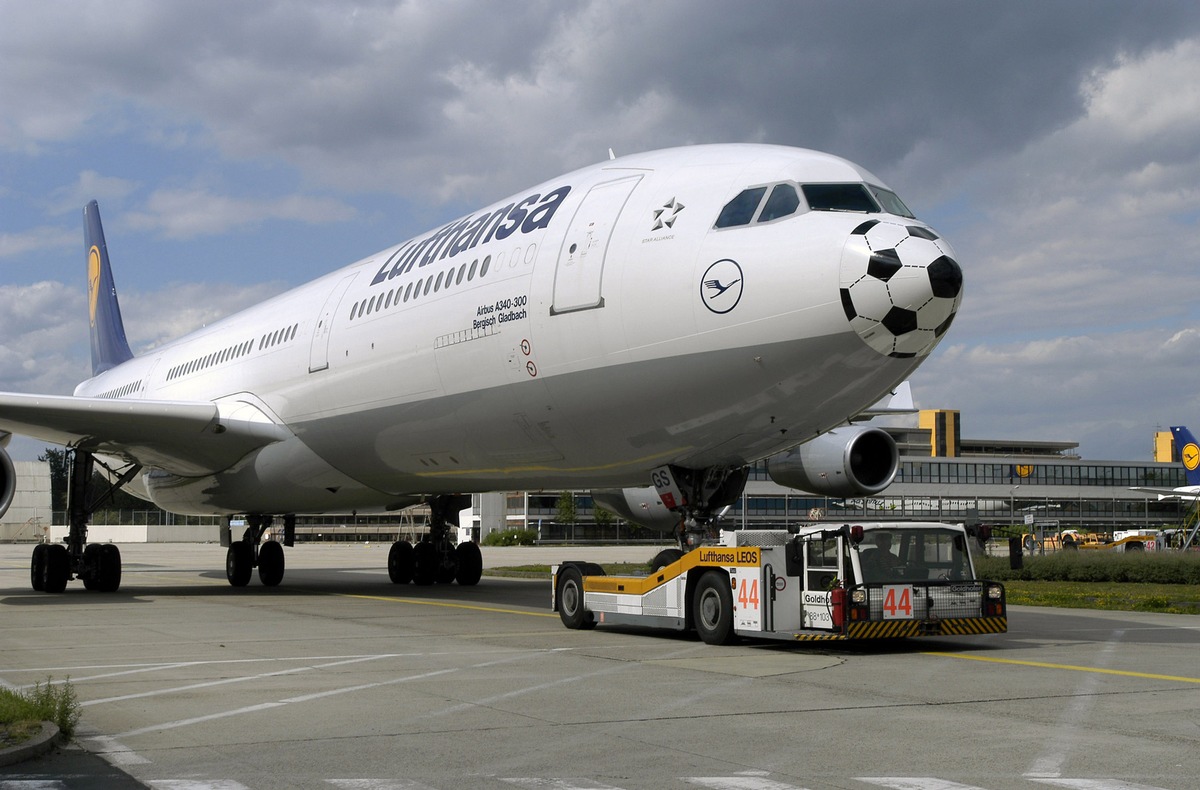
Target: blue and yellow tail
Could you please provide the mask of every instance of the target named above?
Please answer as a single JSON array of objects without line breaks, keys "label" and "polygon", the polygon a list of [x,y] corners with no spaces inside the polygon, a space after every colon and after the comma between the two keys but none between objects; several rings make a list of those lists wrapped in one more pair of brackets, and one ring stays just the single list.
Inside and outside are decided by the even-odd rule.
[{"label": "blue and yellow tail", "polygon": [[97,375],[133,358],[126,337],[110,265],[97,202],[93,200],[84,208],[84,226],[87,257],[88,297],[91,343],[92,367],[93,375]]},{"label": "blue and yellow tail", "polygon": [[1170,428],[1174,441],[1176,450],[1184,466],[1187,485],[1192,486],[1200,486],[1200,445],[1186,426],[1173,426]]}]

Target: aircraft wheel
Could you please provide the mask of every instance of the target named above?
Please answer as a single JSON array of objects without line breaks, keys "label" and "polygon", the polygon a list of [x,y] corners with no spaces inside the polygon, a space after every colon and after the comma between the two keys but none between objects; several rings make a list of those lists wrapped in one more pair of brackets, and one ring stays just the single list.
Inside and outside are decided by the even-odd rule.
[{"label": "aircraft wheel", "polygon": [[650,572],[653,573],[668,565],[680,560],[684,555],[681,549],[669,548],[661,551],[655,555],[650,564]]},{"label": "aircraft wheel", "polygon": [[396,541],[391,546],[388,557],[388,571],[391,581],[396,584],[408,584],[414,577],[414,548],[408,541]]},{"label": "aircraft wheel", "polygon": [[455,553],[457,559],[457,572],[456,579],[461,586],[472,586],[478,583],[482,574],[483,564],[481,552],[478,544],[470,541],[459,544],[456,548]]},{"label": "aircraft wheel", "polygon": [[253,546],[245,541],[234,541],[229,547],[227,552],[226,567],[227,578],[231,586],[238,587],[244,587],[249,583],[253,570]]},{"label": "aircraft wheel", "polygon": [[31,586],[34,591],[41,592],[45,590],[45,578],[46,558],[48,545],[43,543],[39,543],[34,546],[31,559]]},{"label": "aircraft wheel", "polygon": [[732,594],[728,579],[722,573],[715,571],[707,571],[700,579],[693,594],[693,615],[694,625],[702,640],[707,644],[722,645],[730,644],[735,638],[733,627],[733,605]]},{"label": "aircraft wheel", "polygon": [[260,545],[258,563],[258,573],[261,583],[265,586],[271,587],[278,586],[284,577],[285,567],[285,560],[283,547],[279,542],[271,540]]},{"label": "aircraft wheel", "polygon": [[425,586],[433,584],[438,576],[440,561],[437,549],[430,541],[422,541],[413,546],[413,582],[418,585]]},{"label": "aircraft wheel", "polygon": [[100,560],[99,556],[101,548],[101,544],[89,544],[84,548],[83,557],[83,567],[84,571],[81,577],[85,588],[90,591],[98,589],[98,584]]},{"label": "aircraft wheel", "polygon": [[119,548],[116,544],[103,544],[99,555],[100,565],[99,581],[97,589],[102,592],[115,592],[119,589],[122,577],[122,560]]},{"label": "aircraft wheel", "polygon": [[85,589],[102,592],[114,592],[119,589],[122,572],[122,563],[119,548],[113,544],[90,544],[84,549],[83,562],[85,571],[83,577]]},{"label": "aircraft wheel", "polygon": [[70,557],[66,547],[60,544],[52,544],[46,546],[43,588],[46,593],[60,593],[65,590],[70,574]]},{"label": "aircraft wheel", "polygon": [[594,628],[596,624],[593,614],[584,607],[583,576],[577,567],[571,566],[560,571],[558,581],[557,601],[560,619],[567,628],[587,630]]}]

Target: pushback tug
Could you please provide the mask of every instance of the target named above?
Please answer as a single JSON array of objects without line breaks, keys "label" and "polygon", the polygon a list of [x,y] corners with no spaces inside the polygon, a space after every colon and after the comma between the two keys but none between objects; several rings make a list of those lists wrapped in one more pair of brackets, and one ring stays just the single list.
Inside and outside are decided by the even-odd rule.
[{"label": "pushback tug", "polygon": [[686,554],[674,549],[663,552],[656,563],[670,561],[645,576],[608,576],[600,566],[586,562],[565,562],[553,568],[553,607],[568,628],[585,629],[601,625],[632,625],[696,631],[707,644],[728,644],[738,636],[809,641],[1003,633],[1007,631],[1005,591],[1001,584],[976,578],[969,545],[974,539],[963,526],[928,522],[891,522],[860,525],[815,524],[796,530],[748,530],[722,531],[719,545],[699,547]]}]

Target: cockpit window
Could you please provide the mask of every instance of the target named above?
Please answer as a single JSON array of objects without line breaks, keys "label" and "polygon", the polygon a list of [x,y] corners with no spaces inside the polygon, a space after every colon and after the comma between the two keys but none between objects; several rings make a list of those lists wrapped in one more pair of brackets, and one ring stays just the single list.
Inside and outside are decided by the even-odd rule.
[{"label": "cockpit window", "polygon": [[757,222],[761,223],[770,221],[793,214],[797,209],[800,203],[799,198],[793,185],[784,183],[775,185],[758,218]]},{"label": "cockpit window", "polygon": [[716,228],[722,228],[748,224],[753,217],[767,189],[765,186],[747,189],[740,193],[728,203],[723,208],[716,222]]},{"label": "cockpit window", "polygon": [[915,219],[915,216],[895,193],[891,191],[875,185],[867,186],[886,212],[895,215]]},{"label": "cockpit window", "polygon": [[880,209],[863,183],[853,183],[851,184],[805,184],[801,188],[808,203],[813,210],[824,211],[878,213]]}]

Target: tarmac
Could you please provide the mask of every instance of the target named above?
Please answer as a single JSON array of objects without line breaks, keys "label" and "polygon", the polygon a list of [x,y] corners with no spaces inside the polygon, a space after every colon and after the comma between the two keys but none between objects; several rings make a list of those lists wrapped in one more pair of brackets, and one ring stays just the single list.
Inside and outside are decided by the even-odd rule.
[{"label": "tarmac", "polygon": [[[29,590],[29,546],[0,546],[0,681],[16,687],[69,676],[83,707],[75,746],[0,771],[0,779],[69,788],[141,785],[164,790],[306,788],[520,788],[786,790],[793,788],[1008,790],[1054,787],[1107,790],[1192,789],[1200,772],[1199,619],[1182,615],[1011,608],[1008,634],[825,646],[747,641],[728,647],[707,646],[690,636],[645,629],[568,630],[551,610],[549,581],[485,577],[476,587],[391,585],[386,575],[387,545],[303,545],[287,551],[288,573],[279,588],[229,588],[220,546],[122,545],[126,572],[117,594],[87,592],[75,581],[59,596]],[[579,560],[646,561],[659,547],[483,549],[486,567]]]}]

